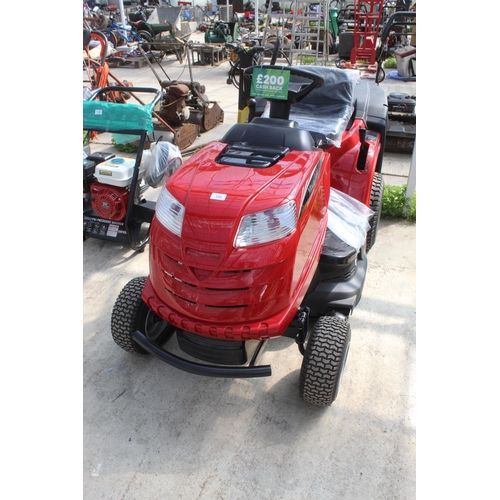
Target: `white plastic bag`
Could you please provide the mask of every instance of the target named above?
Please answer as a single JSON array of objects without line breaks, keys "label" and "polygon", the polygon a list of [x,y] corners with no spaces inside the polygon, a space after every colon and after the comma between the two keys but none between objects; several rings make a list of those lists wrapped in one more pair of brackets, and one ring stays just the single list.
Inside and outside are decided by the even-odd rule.
[{"label": "white plastic bag", "polygon": [[182,156],[178,147],[175,145],[166,141],[160,141],[152,144],[149,150],[143,151],[142,164],[145,168],[145,174],[144,179],[148,185],[154,188],[159,186],[179,168],[182,163]]},{"label": "white plastic bag", "polygon": [[337,237],[358,251],[365,243],[367,231],[370,227],[369,221],[374,214],[372,210],[357,200],[342,192],[331,187],[328,208],[328,221],[327,226]]}]

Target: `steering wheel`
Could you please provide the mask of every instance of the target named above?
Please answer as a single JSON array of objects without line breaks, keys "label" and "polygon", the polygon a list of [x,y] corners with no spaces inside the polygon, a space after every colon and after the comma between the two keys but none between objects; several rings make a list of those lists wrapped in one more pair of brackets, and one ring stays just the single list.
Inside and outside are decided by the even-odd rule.
[{"label": "steering wheel", "polygon": [[[244,70],[244,75],[246,78],[250,78],[256,68],[268,69],[286,71],[290,72],[290,76],[295,76],[309,80],[311,83],[306,83],[290,82],[289,84],[287,100],[280,102],[285,102],[289,104],[293,104],[299,102],[307,96],[314,89],[323,86],[325,82],[323,77],[313,72],[301,69],[294,66],[264,65],[259,66],[250,66]],[[272,99],[266,98],[270,101],[276,101]]]}]

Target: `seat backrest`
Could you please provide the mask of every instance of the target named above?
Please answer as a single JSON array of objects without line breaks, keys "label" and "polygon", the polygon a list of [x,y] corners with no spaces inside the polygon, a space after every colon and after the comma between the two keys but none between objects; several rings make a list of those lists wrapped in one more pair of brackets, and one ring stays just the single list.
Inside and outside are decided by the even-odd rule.
[{"label": "seat backrest", "polygon": [[319,74],[324,78],[325,82],[323,86],[315,89],[301,101],[292,106],[289,119],[296,121],[299,127],[314,132],[315,137],[321,137],[326,142],[340,147],[343,133],[346,129],[354,110],[354,89],[359,80],[359,72],[352,70],[346,70],[333,67],[306,66],[303,68]]}]

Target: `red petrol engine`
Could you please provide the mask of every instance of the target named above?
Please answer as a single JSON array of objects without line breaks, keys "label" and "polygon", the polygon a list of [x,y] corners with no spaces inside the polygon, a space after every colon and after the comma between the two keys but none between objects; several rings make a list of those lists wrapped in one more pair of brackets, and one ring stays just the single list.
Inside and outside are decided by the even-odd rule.
[{"label": "red petrol engine", "polygon": [[101,184],[98,181],[91,184],[91,204],[92,208],[101,217],[114,221],[121,221],[125,218],[130,194],[127,188]]}]

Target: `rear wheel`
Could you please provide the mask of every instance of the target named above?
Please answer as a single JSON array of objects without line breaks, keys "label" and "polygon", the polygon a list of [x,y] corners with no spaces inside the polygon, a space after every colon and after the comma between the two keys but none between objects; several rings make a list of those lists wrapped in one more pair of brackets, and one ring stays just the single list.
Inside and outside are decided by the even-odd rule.
[{"label": "rear wheel", "polygon": [[375,172],[372,184],[370,204],[370,208],[374,213],[374,214],[370,222],[370,227],[367,232],[366,241],[366,253],[374,246],[376,239],[382,208],[384,185],[383,177],[381,173]]},{"label": "rear wheel", "polygon": [[306,401],[317,406],[326,406],[331,405],[337,396],[350,345],[351,333],[350,326],[346,320],[336,316],[321,316],[316,323],[308,341],[301,369],[299,385],[300,396]]},{"label": "rear wheel", "polygon": [[149,32],[145,31],[140,31],[136,34],[141,38],[141,45],[144,51],[144,52],[148,52],[152,50],[152,43],[153,39]]},{"label": "rear wheel", "polygon": [[154,313],[142,300],[142,291],[146,282],[146,276],[133,279],[125,285],[117,298],[113,307],[111,319],[111,331],[114,341],[123,349],[129,352],[139,354],[147,354],[147,351],[134,341],[132,336],[135,331],[139,330],[156,343],[160,345],[166,340],[170,333],[172,326]]}]

